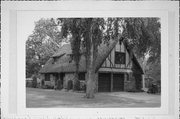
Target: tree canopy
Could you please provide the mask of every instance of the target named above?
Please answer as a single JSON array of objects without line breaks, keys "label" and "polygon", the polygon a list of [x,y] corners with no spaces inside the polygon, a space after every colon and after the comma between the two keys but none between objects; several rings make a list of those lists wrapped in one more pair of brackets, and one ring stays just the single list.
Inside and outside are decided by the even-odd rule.
[{"label": "tree canopy", "polygon": [[34,74],[38,73],[41,68],[50,57],[52,55],[57,51],[60,47],[61,40],[59,36],[60,36],[60,31],[58,28],[57,24],[54,19],[40,19],[39,21],[35,22],[35,27],[33,33],[29,36],[27,41],[26,42],[26,77],[30,77]]},{"label": "tree canopy", "polygon": [[149,76],[156,80],[160,80],[161,76],[161,60],[160,62],[161,56],[161,42],[163,42],[161,39],[161,26],[160,19],[158,18],[126,18],[125,21],[126,25],[125,32],[124,30],[125,35],[129,40],[129,44],[132,48],[136,55],[145,73],[145,76],[149,77]]}]

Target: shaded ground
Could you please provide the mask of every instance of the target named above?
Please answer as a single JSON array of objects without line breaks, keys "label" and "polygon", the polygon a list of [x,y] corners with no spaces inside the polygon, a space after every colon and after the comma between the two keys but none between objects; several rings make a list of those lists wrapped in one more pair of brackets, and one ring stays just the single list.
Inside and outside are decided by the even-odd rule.
[{"label": "shaded ground", "polygon": [[91,108],[116,107],[120,108],[133,107],[160,107],[160,95],[155,95],[144,93],[138,93],[120,92],[116,92],[100,93],[96,93],[95,98],[93,99],[88,99],[84,98],[85,93],[79,93],[70,91],[68,92],[62,91],[58,91],[46,89],[28,88],[26,90],[26,104],[27,108],[41,108],[45,107],[47,108],[68,107],[70,108],[75,107],[73,108],[77,107],[81,108],[82,107]]}]

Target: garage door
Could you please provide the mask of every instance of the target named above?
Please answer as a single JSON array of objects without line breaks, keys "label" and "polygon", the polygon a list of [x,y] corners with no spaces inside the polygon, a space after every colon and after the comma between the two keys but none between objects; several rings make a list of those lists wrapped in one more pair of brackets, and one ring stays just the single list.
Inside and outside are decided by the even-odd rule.
[{"label": "garage door", "polygon": [[111,86],[111,79],[110,81],[111,77],[111,74],[109,73],[99,73],[98,84],[98,92],[110,92]]},{"label": "garage door", "polygon": [[113,91],[124,91],[124,74],[113,74]]}]

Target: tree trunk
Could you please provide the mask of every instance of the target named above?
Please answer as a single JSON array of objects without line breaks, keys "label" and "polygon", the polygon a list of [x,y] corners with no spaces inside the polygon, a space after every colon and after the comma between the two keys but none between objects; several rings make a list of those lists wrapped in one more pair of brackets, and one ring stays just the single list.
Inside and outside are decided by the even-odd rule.
[{"label": "tree trunk", "polygon": [[80,74],[76,71],[74,75],[73,84],[73,91],[78,91],[80,87],[79,77],[78,74]]},{"label": "tree trunk", "polygon": [[94,54],[95,56],[94,51],[94,46],[92,42],[90,49],[90,54],[88,58],[88,64],[89,64],[87,68],[87,72],[86,83],[86,97],[89,98],[94,98],[95,86],[95,77],[94,62]]},{"label": "tree trunk", "polygon": [[87,69],[86,84],[86,97],[89,98],[94,98],[95,88],[95,81],[96,83],[95,76],[95,64],[94,66],[95,62],[95,56],[96,54],[95,49],[96,49],[95,45],[95,41],[93,41],[92,36],[92,29],[93,25],[91,26],[90,27],[89,38],[89,42],[88,46],[89,44],[88,54],[86,58],[87,58]]},{"label": "tree trunk", "polygon": [[[92,36],[93,35],[92,30],[93,25],[91,25],[90,28],[89,37],[89,41],[87,46],[88,50],[87,49],[88,55],[86,56],[87,60],[86,58],[87,62],[87,70],[86,85],[86,97],[89,98],[94,98],[94,95],[96,87],[96,82],[97,78],[96,80],[95,75],[97,71],[98,67],[102,66],[101,65],[101,62],[98,62],[98,66],[95,66],[97,61],[101,59],[96,59],[96,58],[98,54],[98,50],[97,50],[98,48],[96,39],[93,39]],[[109,52],[112,50],[110,49],[114,47],[117,42],[119,38],[118,36],[117,39],[116,39],[112,42],[111,42],[110,46],[112,47],[109,47]]]},{"label": "tree trunk", "polygon": [[95,96],[94,97],[95,89],[95,71],[94,73],[93,69],[90,69],[87,73],[87,79],[86,86],[87,84],[86,89],[86,97],[89,98],[94,98]]},{"label": "tree trunk", "polygon": [[79,66],[80,56],[81,58],[80,53],[80,38],[81,40],[80,35],[79,31],[76,32],[72,34],[74,39],[73,40],[71,43],[72,49],[73,47],[72,51],[74,56],[73,55],[73,59],[75,62],[76,66],[76,70],[74,75],[73,84],[73,91],[78,91],[80,88],[79,75],[78,77],[79,71]]},{"label": "tree trunk", "polygon": [[145,90],[145,81],[144,76],[146,72],[145,71],[146,66],[147,62],[147,59],[145,59],[145,54],[142,58],[142,68],[144,72],[144,74],[142,74],[142,90],[146,91]]}]

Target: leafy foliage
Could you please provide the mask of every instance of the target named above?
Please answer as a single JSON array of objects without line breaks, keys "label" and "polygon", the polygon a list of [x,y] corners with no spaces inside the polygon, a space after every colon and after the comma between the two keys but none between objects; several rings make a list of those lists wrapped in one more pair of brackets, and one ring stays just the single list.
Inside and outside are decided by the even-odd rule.
[{"label": "leafy foliage", "polygon": [[161,30],[160,19],[158,18],[126,18],[125,21],[126,27],[125,25],[124,36],[127,37],[129,40],[130,38],[129,43],[131,47],[135,53],[137,57],[141,63],[144,70],[146,76],[150,76],[154,78],[156,81],[160,80],[161,76],[161,63],[160,59],[161,53]]},{"label": "leafy foliage", "polygon": [[[80,49],[85,49],[86,62],[87,72],[87,80],[86,78],[87,85],[87,89],[86,96],[89,98],[93,98],[94,96],[95,82],[95,77],[94,79],[95,73],[95,62],[98,54],[98,46],[103,42],[107,44],[108,46],[108,41],[113,38],[117,37],[118,35],[119,30],[118,23],[119,18],[106,18],[108,19],[102,18],[67,18],[69,19],[63,18],[58,18],[58,22],[61,27],[62,37],[66,37],[70,36],[72,37],[71,44],[73,56],[73,58],[76,63],[76,71],[73,86],[76,86],[76,82],[78,81],[78,70],[81,52],[82,50]],[[73,89],[76,90],[76,88]]]},{"label": "leafy foliage", "polygon": [[35,23],[35,27],[33,33],[29,36],[27,41],[26,42],[26,77],[30,77],[34,74],[37,74],[41,68],[50,57],[55,52],[57,51],[60,46],[61,40],[59,39],[60,35],[60,30],[57,25],[57,24],[54,19],[41,19]]},{"label": "leafy foliage", "polygon": [[[149,54],[151,58],[152,57],[157,58],[160,56],[160,23],[159,18],[126,18],[125,21],[126,26],[125,24],[124,36],[128,38],[129,40],[130,38],[129,43],[134,50],[138,58],[144,57],[145,55]],[[154,61],[153,59],[152,61]]]}]

